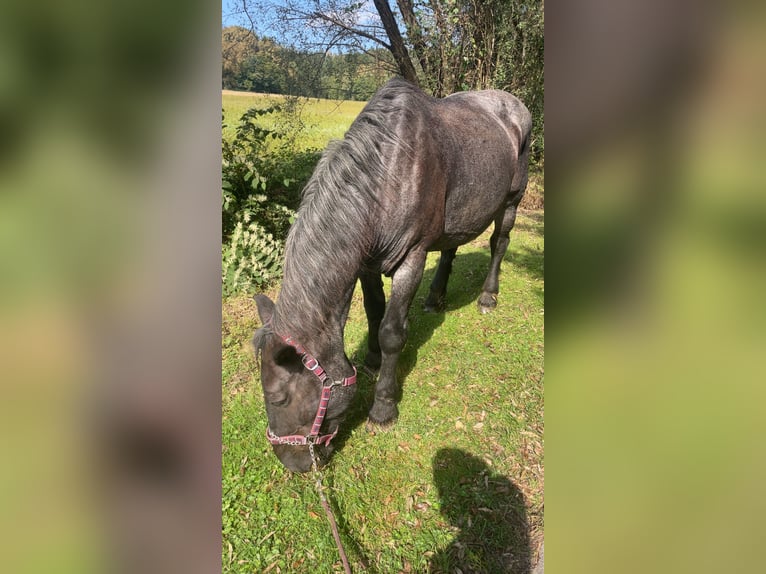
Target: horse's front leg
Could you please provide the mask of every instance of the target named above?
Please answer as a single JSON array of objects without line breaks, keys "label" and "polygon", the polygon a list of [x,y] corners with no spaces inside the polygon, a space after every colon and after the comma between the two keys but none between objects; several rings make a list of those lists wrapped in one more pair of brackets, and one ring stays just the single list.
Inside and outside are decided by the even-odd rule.
[{"label": "horse's front leg", "polygon": [[392,422],[398,415],[397,403],[400,391],[396,375],[398,360],[407,338],[407,313],[422,277],[426,258],[426,251],[416,251],[409,254],[392,276],[391,295],[379,331],[379,341],[382,357],[381,366],[375,392],[374,402],[369,413],[370,421],[377,424],[386,424]]}]

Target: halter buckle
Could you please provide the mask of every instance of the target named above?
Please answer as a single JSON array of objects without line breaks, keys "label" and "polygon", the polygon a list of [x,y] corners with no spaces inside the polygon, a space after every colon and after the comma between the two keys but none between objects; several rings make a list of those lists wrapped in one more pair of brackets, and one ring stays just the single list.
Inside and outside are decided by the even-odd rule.
[{"label": "halter buckle", "polygon": [[319,364],[318,360],[314,357],[308,354],[304,354],[301,359],[302,363],[307,370],[314,372],[319,368]]}]

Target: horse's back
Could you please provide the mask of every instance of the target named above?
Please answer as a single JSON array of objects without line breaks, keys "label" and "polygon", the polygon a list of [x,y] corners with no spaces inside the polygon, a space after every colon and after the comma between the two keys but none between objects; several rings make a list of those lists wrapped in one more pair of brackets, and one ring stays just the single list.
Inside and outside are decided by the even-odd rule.
[{"label": "horse's back", "polygon": [[441,102],[448,105],[459,103],[463,107],[479,110],[494,118],[500,126],[507,130],[513,144],[522,143],[531,131],[532,125],[531,114],[523,103],[515,96],[507,92],[499,90],[485,90],[470,92],[459,92],[446,97]]},{"label": "horse's back", "polygon": [[445,197],[443,235],[429,247],[440,250],[458,246],[471,240],[484,231],[511,200],[515,192],[514,185],[519,179],[519,170],[527,170],[520,160],[531,130],[531,116],[525,106],[513,95],[497,90],[457,93],[435,102],[440,124],[435,134],[442,142],[445,169],[448,175]]},{"label": "horse's back", "polygon": [[366,140],[380,151],[381,164],[386,174],[376,192],[377,201],[382,210],[376,226],[378,238],[375,258],[384,272],[394,268],[407,251],[415,247],[438,250],[455,247],[473,239],[485,230],[510,200],[515,175],[519,169],[519,157],[527,141],[531,127],[531,117],[525,106],[511,94],[497,90],[457,93],[442,99],[432,98],[404,80],[393,79],[377,92],[354,123],[347,136],[358,137],[367,132],[375,136]]}]

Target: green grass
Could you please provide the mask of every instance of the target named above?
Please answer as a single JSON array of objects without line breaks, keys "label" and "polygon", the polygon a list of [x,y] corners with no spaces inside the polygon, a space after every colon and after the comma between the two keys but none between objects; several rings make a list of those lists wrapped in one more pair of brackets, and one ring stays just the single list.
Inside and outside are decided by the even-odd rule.
[{"label": "green grass", "polygon": [[[306,128],[298,143],[300,151],[315,149],[323,149],[329,140],[342,138],[345,132],[355,118],[367,102],[315,99],[301,98],[302,107],[301,118]],[[222,104],[225,127],[223,131],[225,137],[233,136],[233,127],[244,112],[253,107],[262,108],[284,100],[284,96],[242,95],[222,94]]]},{"label": "green grass", "polygon": [[[475,305],[488,265],[488,232],[458,251],[450,283],[446,313],[426,315],[420,307],[435,269],[437,254],[429,255],[425,277],[410,313],[410,335],[398,370],[404,383],[399,420],[389,431],[370,433],[363,419],[372,398],[374,380],[360,371],[359,390],[349,421],[341,430],[348,435],[324,473],[353,570],[366,563],[371,573],[449,571],[457,555],[482,572],[501,571],[497,558],[507,549],[519,572],[525,555],[535,551],[542,534],[543,492],[543,211],[520,213],[503,269],[499,302],[494,314],[480,315]],[[223,566],[225,572],[343,572],[336,549],[311,478],[290,473],[278,462],[264,436],[266,420],[257,367],[248,341],[259,324],[254,304],[246,296],[224,300],[223,349],[223,504],[224,538]],[[358,364],[365,353],[366,326],[360,290],[357,286],[346,331],[346,353]]]}]

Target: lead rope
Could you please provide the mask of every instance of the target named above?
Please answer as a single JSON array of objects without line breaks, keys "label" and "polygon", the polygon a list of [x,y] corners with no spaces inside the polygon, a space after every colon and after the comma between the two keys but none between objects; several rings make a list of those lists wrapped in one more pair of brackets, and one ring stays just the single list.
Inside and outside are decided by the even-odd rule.
[{"label": "lead rope", "polygon": [[309,441],[309,451],[312,463],[312,469],[318,494],[331,526],[332,533],[336,543],[346,574],[352,574],[352,572],[341,541],[335,519],[324,492],[324,488],[321,480],[322,475],[318,468],[317,459],[314,450],[314,444]]}]

